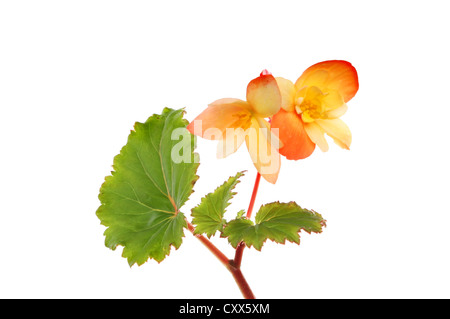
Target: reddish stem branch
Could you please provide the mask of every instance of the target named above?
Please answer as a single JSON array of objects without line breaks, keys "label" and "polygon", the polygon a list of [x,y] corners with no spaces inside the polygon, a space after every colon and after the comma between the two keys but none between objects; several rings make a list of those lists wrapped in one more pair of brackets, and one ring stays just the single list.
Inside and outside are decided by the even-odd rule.
[{"label": "reddish stem branch", "polygon": [[234,263],[235,267],[240,268],[242,260],[243,252],[245,247],[245,243],[241,242],[242,243],[239,243],[236,249],[234,260]]},{"label": "reddish stem branch", "polygon": [[203,235],[195,234],[195,227],[191,223],[186,220],[188,228],[194,236],[202,242],[219,260],[231,273],[245,299],[256,299],[251,289],[241,271],[238,266],[236,268],[234,261],[229,259],[213,244],[205,237]]},{"label": "reddish stem branch", "polygon": [[[191,223],[186,220],[188,228],[194,236],[202,242],[219,260],[231,273],[245,299],[255,299],[255,297],[240,269],[242,259],[243,251],[245,247],[245,243],[241,242],[236,249],[235,256],[234,260],[229,260],[220,250],[205,237],[203,235],[195,234],[195,227]],[[258,171],[256,178],[251,198],[247,212],[246,217],[250,218],[251,216],[260,182],[261,176]]]},{"label": "reddish stem branch", "polygon": [[247,212],[246,217],[248,218],[252,217],[251,216],[255,201],[257,192],[258,190],[261,177],[260,173],[258,171],[256,177],[254,186],[251,198]]},{"label": "reddish stem branch", "polygon": [[230,262],[228,258],[213,244],[205,237],[202,235],[196,234],[194,233],[195,229],[193,225],[190,222],[186,221],[188,226],[188,228],[194,236],[198,239],[212,252],[214,256],[216,256],[219,260],[225,267],[229,268]]},{"label": "reddish stem branch", "polygon": [[[261,177],[261,176],[259,172],[257,172],[257,174],[251,198],[247,212],[246,217],[250,218],[252,213],[256,197],[258,190]],[[235,254],[234,263],[235,267],[240,268],[242,260],[243,252],[245,248],[245,244],[242,242],[237,246]]]},{"label": "reddish stem branch", "polygon": [[229,269],[239,287],[239,288],[245,299],[255,299],[255,297],[240,269],[233,266],[232,265]]}]

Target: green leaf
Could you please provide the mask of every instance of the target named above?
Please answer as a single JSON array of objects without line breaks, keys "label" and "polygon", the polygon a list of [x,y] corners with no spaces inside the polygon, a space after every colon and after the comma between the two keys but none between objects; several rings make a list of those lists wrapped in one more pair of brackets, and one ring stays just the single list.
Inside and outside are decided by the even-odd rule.
[{"label": "green leaf", "polygon": [[195,139],[186,129],[187,121],[183,119],[184,110],[176,110],[165,108],[161,115],[153,115],[144,123],[135,123],[134,130],[129,135],[127,143],[114,159],[112,176],[106,176],[105,181],[101,187],[99,197],[101,204],[96,213],[102,224],[108,227],[105,232],[105,245],[114,250],[119,245],[124,247],[122,256],[127,258],[130,266],[136,263],[140,265],[146,262],[150,257],[160,262],[170,253],[171,245],[178,249],[182,242],[183,228],[187,226],[184,215],[180,209],[193,191],[193,186],[197,179],[198,155],[194,153]]},{"label": "green leaf", "polygon": [[240,210],[237,214],[236,219],[239,219],[246,218],[246,211],[244,210]]},{"label": "green leaf", "polygon": [[199,205],[192,209],[193,224],[196,225],[195,232],[197,234],[206,234],[209,238],[217,232],[215,231],[222,231],[226,222],[223,218],[227,208],[230,204],[230,200],[236,193],[232,191],[239,182],[239,178],[245,173],[241,172],[229,178],[226,182],[217,188],[216,188],[214,192],[210,193],[203,197]]},{"label": "green leaf", "polygon": [[248,219],[241,218],[230,221],[223,230],[223,237],[227,237],[232,246],[236,248],[238,244],[242,241],[249,247],[253,246],[260,251],[267,238],[278,243],[284,244],[286,240],[299,244],[300,240],[299,231],[304,230],[309,233],[313,232],[320,233],[326,222],[321,215],[315,212],[302,208],[294,202],[286,203],[275,202],[262,206],[255,217],[255,223]]}]

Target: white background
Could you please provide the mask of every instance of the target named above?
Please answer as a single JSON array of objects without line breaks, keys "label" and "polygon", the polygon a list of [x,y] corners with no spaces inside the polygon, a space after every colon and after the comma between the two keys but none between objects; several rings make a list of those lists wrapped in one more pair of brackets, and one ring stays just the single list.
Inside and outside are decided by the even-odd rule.
[{"label": "white background", "polygon": [[[94,213],[99,205],[98,192],[105,176],[110,174],[113,157],[119,152],[136,120],[142,122],[165,107],[186,108],[186,119],[191,120],[211,102],[224,97],[245,98],[246,84],[266,68],[275,75],[295,81],[305,68],[322,60],[345,59],[357,68],[361,87],[343,119],[354,133],[350,152],[332,144],[327,154],[318,150],[308,159],[296,162],[283,160],[279,180],[275,186],[262,180],[255,207],[268,202],[294,200],[304,207],[320,212],[329,221],[322,234],[301,233],[301,245],[266,243],[261,252],[245,249],[242,270],[258,298],[449,298],[450,235],[448,127],[450,70],[448,36],[450,28],[447,1],[160,1],[107,1],[2,1],[0,5],[0,194],[0,298],[238,298],[242,297],[230,274],[188,231],[179,250],[174,250],[160,265],[151,260],[140,267],[129,267],[119,248],[114,252],[104,247],[104,229]],[[215,160],[215,142],[198,139],[198,151],[201,157],[200,178],[184,211],[187,215],[203,196],[239,170],[248,170],[226,215],[231,218],[239,209],[246,209],[256,174],[245,147],[225,160]],[[214,237],[213,242],[232,258],[233,250],[224,239]]]}]

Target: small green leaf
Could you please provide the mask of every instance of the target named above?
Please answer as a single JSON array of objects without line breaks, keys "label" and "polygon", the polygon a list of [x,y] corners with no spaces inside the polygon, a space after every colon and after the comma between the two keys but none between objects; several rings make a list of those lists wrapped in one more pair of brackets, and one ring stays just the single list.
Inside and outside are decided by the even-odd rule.
[{"label": "small green leaf", "polygon": [[321,215],[313,211],[302,208],[294,202],[286,203],[275,202],[262,206],[255,217],[255,224],[250,220],[242,218],[230,221],[223,230],[223,237],[227,237],[232,246],[236,248],[238,244],[242,241],[249,247],[253,246],[260,251],[267,238],[278,243],[284,244],[286,240],[299,244],[300,240],[299,231],[304,230],[309,233],[313,232],[320,233],[326,222]]},{"label": "small green leaf", "polygon": [[184,216],[180,209],[193,191],[193,186],[198,177],[196,173],[198,166],[198,155],[193,152],[195,145],[195,139],[186,129],[187,121],[183,119],[183,110],[173,110],[166,107],[161,115],[153,115],[144,123],[136,123],[134,129],[129,135],[127,143],[114,159],[112,175],[106,177],[100,191],[99,197],[101,204],[96,213],[102,224],[108,227],[105,232],[105,245],[114,250],[119,245],[124,247],[122,256],[127,258],[130,266],[136,263],[140,265],[152,258],[160,262],[170,253],[171,245],[178,249],[182,242],[183,228],[187,226]]},{"label": "small green leaf", "polygon": [[236,219],[238,219],[247,218],[245,217],[246,211],[244,210],[240,210],[237,214]]},{"label": "small green leaf", "polygon": [[[251,220],[244,218],[235,219],[230,221],[226,226],[223,231],[223,237],[227,237],[231,245],[236,248],[241,241],[245,242],[254,240],[257,235],[256,228],[254,224]],[[254,246],[258,249],[262,247],[257,248],[257,246]],[[264,239],[261,241],[264,242]]]},{"label": "small green leaf", "polygon": [[239,182],[239,178],[245,173],[240,172],[229,178],[226,182],[217,188],[216,188],[214,192],[210,193],[203,197],[199,205],[192,209],[193,224],[196,225],[195,232],[197,234],[206,234],[209,238],[217,232],[215,231],[222,231],[223,227],[226,222],[223,218],[227,208],[230,204],[230,200],[236,193],[232,191]]}]

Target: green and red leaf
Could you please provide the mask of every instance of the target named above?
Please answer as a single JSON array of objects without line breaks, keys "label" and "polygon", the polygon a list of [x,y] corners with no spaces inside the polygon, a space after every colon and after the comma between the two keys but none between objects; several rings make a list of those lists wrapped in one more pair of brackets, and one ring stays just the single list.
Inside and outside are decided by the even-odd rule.
[{"label": "green and red leaf", "polygon": [[244,242],[248,247],[254,246],[259,251],[267,239],[283,244],[287,241],[291,242],[300,243],[300,237],[299,232],[303,230],[309,233],[313,232],[318,233],[322,232],[322,228],[326,225],[326,222],[319,213],[302,208],[294,202],[284,203],[275,202],[269,204],[263,205],[255,216],[255,223],[248,219],[240,218],[230,221],[223,230],[223,237],[227,237],[231,245],[236,248],[240,242]]}]

